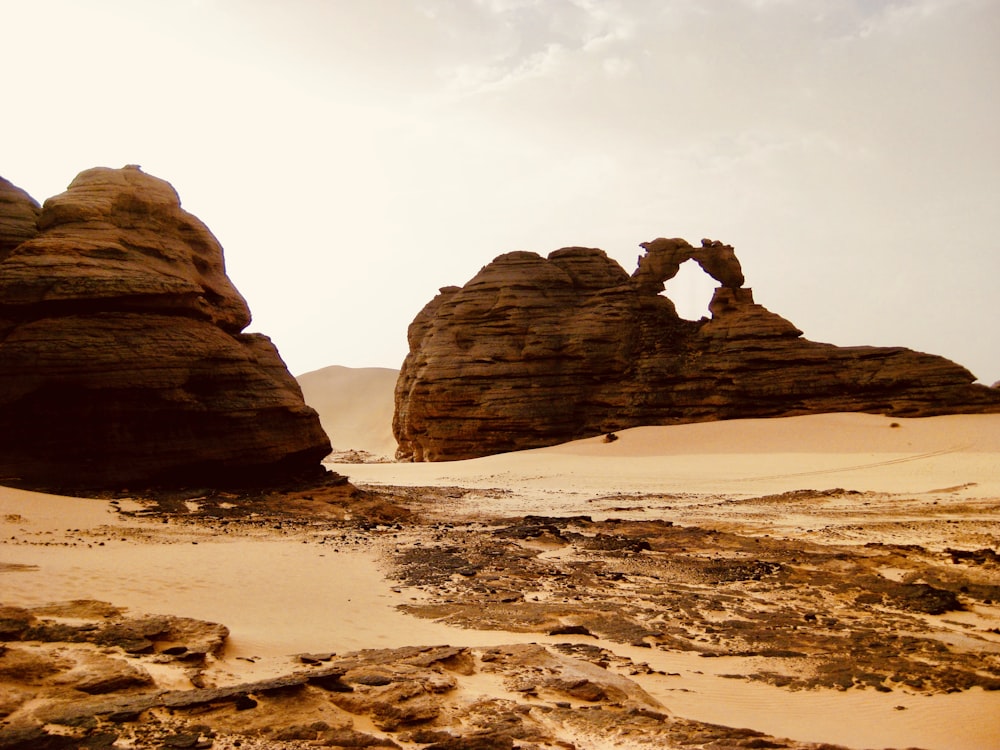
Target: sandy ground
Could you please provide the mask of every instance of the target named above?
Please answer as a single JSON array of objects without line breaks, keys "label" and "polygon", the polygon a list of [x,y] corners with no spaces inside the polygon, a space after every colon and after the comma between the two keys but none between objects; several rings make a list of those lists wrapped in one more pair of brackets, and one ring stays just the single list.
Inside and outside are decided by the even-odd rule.
[{"label": "sandy ground", "polygon": [[[1000,415],[898,420],[858,413],[636,429],[545,449],[442,464],[329,464],[362,490],[369,505],[307,489],[267,501],[193,491],[167,504],[142,495],[105,499],[65,498],[0,487],[0,603],[44,614],[44,605],[72,600],[108,601],[126,615],[163,614],[224,624],[230,631],[224,647],[198,666],[143,662],[161,689],[223,686],[288,673],[295,655],[441,645],[465,648],[477,667],[437,669],[456,685],[439,688],[447,703],[427,725],[450,731],[483,723],[483,705],[506,706],[532,731],[502,747],[704,747],[807,747],[824,742],[850,747],[1000,748],[1000,487]],[[353,731],[393,740],[400,747],[428,747],[430,736],[399,734],[376,710],[338,700],[338,717]],[[4,695],[4,655],[0,653],[0,729],[43,709]],[[491,648],[546,646],[558,665],[526,667],[520,654]],[[939,613],[908,595],[953,591],[962,607]],[[709,724],[762,731],[774,744],[757,744],[737,733],[704,735]],[[376,428],[355,415],[359,449],[383,449]],[[629,695],[605,705],[569,685],[602,685],[603,695]],[[521,689],[526,674],[547,670],[564,676]],[[242,727],[265,732],[271,747],[288,747],[249,720]],[[824,639],[851,651],[846,657],[822,646]],[[649,716],[676,716],[669,731]],[[214,747],[230,747],[221,729]],[[50,689],[42,679],[29,692]],[[608,684],[585,670],[601,670]]]},{"label": "sandy ground", "polygon": [[[585,514],[593,519],[669,519],[674,523],[765,537],[841,545],[915,545],[939,552],[951,548],[1000,550],[1000,416],[952,416],[923,419],[895,419],[863,414],[830,414],[770,420],[748,420],[626,430],[611,443],[599,437],[549,448],[451,463],[351,466],[352,481],[367,486],[454,488],[435,497],[425,512],[439,518]],[[686,670],[671,660],[664,671],[683,671],[698,687],[651,689],[666,705],[688,717],[733,726],[751,726],[777,735],[839,743],[854,747],[907,746],[951,748],[1000,746],[1000,693],[979,691],[917,699],[918,712],[902,714],[898,696],[868,691],[846,695],[824,691],[783,691],[703,677],[704,661]],[[1000,609],[993,603],[962,614],[983,640],[975,645],[990,655],[1000,651],[996,630]]]},{"label": "sandy ground", "polygon": [[393,468],[369,466],[353,468],[351,478],[362,482],[370,476],[401,484],[426,485],[453,483],[482,487],[498,485],[527,492],[566,491],[611,493],[667,492],[753,494],[775,493],[804,487],[841,486],[891,492],[933,492],[976,482],[975,494],[1000,494],[1000,476],[993,469],[1000,446],[997,416],[950,416],[920,419],[896,419],[864,414],[828,414],[777,419],[755,419],[661,427],[645,427],[622,431],[613,443],[598,437],[553,447],[465,461],[397,465]]},{"label": "sandy ground", "polygon": [[394,410],[394,389],[398,374],[397,370],[386,368],[351,368],[335,365],[296,376],[306,402],[319,412],[322,426],[330,438],[335,454],[359,453],[370,458],[393,458],[397,446],[391,432],[391,427]]}]

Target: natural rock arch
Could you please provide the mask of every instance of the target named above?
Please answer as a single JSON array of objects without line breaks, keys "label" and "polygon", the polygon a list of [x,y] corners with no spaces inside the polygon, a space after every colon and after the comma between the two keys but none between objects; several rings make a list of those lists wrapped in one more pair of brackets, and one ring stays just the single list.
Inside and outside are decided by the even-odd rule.
[{"label": "natural rock arch", "polygon": [[[899,348],[841,347],[808,341],[792,323],[755,303],[732,246],[709,239],[694,247],[683,239],[660,238],[640,244],[645,252],[631,276],[600,249],[575,247],[558,250],[546,257],[521,251],[498,256],[463,287],[445,287],[416,317],[407,332],[410,348],[397,381],[394,426],[399,458],[414,460],[458,459],[548,445],[637,426],[748,417],[767,417],[835,411],[862,411],[908,416],[1000,410],[1000,391],[977,385],[968,370],[943,358]],[[710,318],[692,321],[680,318],[671,300],[661,295],[665,284],[690,259],[720,283],[709,305]]]},{"label": "natural rock arch", "polygon": [[637,269],[632,275],[633,282],[643,291],[655,290],[659,292],[664,290],[665,282],[676,276],[682,264],[693,259],[705,272],[723,286],[735,289],[742,287],[745,281],[741,266],[733,247],[716,240],[701,239],[701,247],[695,248],[685,240],[678,238],[659,238],[639,245],[647,252],[637,260]]}]

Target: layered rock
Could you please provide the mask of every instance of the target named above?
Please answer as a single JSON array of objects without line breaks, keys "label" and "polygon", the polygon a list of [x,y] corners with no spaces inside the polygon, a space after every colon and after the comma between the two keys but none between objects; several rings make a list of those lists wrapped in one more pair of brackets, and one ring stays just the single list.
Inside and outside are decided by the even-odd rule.
[{"label": "layered rock", "polygon": [[37,231],[37,224],[41,209],[37,202],[25,192],[0,176],[0,259],[2,259],[19,244],[33,237]]},{"label": "layered rock", "polygon": [[204,223],[182,209],[173,186],[134,167],[119,169],[96,168],[81,173],[64,193],[47,200],[31,226],[31,199],[17,189],[0,190],[0,481],[52,488],[115,486],[130,483],[172,484],[269,481],[305,472],[321,472],[319,461],[330,451],[329,441],[268,337],[242,333],[252,317],[245,301],[226,276],[222,248]]},{"label": "layered rock", "polygon": [[[545,258],[527,251],[500,255],[463,287],[445,287],[415,318],[408,331],[409,350],[396,386],[394,426],[399,458],[421,461],[459,459],[549,445],[630,427],[749,417],[772,417],[836,411],[860,411],[912,417],[964,412],[1000,411],[1000,391],[976,384],[968,370],[946,359],[901,348],[841,347],[806,340],[793,324],[756,303],[732,247],[707,239],[697,249],[682,239],[658,239],[642,245],[646,252],[631,276],[600,249],[574,247],[557,250]],[[686,260],[694,260],[721,284],[710,303],[711,317],[691,322],[679,317],[672,302],[660,293]]]}]

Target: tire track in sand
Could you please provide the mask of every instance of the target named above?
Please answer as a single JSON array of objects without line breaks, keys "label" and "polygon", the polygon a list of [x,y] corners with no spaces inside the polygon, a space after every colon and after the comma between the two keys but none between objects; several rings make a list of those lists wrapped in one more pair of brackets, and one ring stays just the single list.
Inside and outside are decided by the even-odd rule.
[{"label": "tire track in sand", "polygon": [[820,469],[800,472],[784,473],[771,475],[753,476],[734,479],[720,480],[724,482],[739,482],[769,480],[810,476],[816,476],[876,468],[898,464],[924,460],[963,451],[971,447],[971,443],[924,453],[900,457],[883,461],[826,469]]}]

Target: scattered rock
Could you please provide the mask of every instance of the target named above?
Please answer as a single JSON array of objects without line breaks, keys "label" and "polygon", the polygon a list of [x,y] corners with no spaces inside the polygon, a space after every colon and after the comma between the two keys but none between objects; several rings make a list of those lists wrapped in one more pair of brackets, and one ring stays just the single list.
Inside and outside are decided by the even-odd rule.
[{"label": "scattered rock", "polygon": [[[462,542],[465,560],[482,567],[491,587],[540,593],[511,603],[492,600],[480,592],[477,580],[433,575],[401,548],[396,553],[397,579],[424,592],[423,602],[400,606],[405,612],[472,628],[583,636],[649,648],[691,651],[706,657],[756,657],[773,666],[739,677],[794,689],[830,688],[887,690],[897,685],[924,692],[947,692],[977,686],[990,691],[1000,680],[996,665],[977,649],[950,649],[944,645],[950,627],[926,625],[932,632],[914,632],[913,614],[942,614],[970,603],[998,600],[994,565],[953,566],[948,555],[933,554],[921,545],[865,545],[849,548],[676,525],[663,521],[536,518],[502,519],[479,530],[464,528],[435,535],[435,544],[445,549]],[[752,500],[795,505],[798,513],[825,498],[857,494],[843,490],[795,492]],[[526,694],[562,690],[562,699],[570,699],[565,687],[582,678],[605,687],[588,674],[548,686],[536,676],[510,687]],[[571,654],[602,666],[611,658],[594,643],[573,643]],[[544,526],[549,537],[563,540],[559,556],[535,542]],[[899,582],[882,576],[885,568],[913,572]],[[432,558],[435,550],[424,540],[420,548]]]},{"label": "scattered rock", "polygon": [[[418,520],[391,533],[398,578],[423,592],[405,610],[467,627],[536,633],[563,632],[563,643],[464,648],[445,646],[376,649],[340,655],[328,651],[290,657],[266,679],[229,685],[234,665],[219,664],[210,645],[224,638],[223,626],[152,615],[131,615],[107,603],[84,600],[37,607],[0,607],[10,638],[0,651],[0,749],[133,747],[139,750],[168,747],[271,750],[309,745],[334,747],[543,748],[598,745],[809,749],[832,746],[774,738],[757,732],[678,719],[642,689],[643,679],[668,676],[614,647],[616,642],[723,657],[751,657],[759,672],[725,676],[786,687],[938,693],[1000,687],[1000,676],[978,628],[962,628],[970,645],[952,647],[956,622],[921,615],[945,604],[997,599],[996,566],[968,537],[948,537],[974,550],[954,563],[944,544],[841,543],[855,522],[803,537],[745,535],[730,523],[724,530],[650,519],[600,518],[623,497],[609,496],[593,507],[594,516],[533,516],[426,524]],[[343,521],[293,523],[286,504],[253,503],[254,512],[226,518],[229,530],[299,532],[304,539],[347,538]],[[800,514],[857,493],[836,488],[737,500],[727,498],[699,499],[743,512],[774,503]],[[190,677],[195,689],[166,689],[141,677],[144,668],[149,676]],[[352,540],[385,533],[387,528],[366,519],[352,521]],[[900,504],[909,529],[921,512],[907,499]],[[978,539],[989,538],[975,505],[964,511],[977,520]],[[668,495],[644,497],[643,504],[662,506],[677,500]],[[513,601],[495,594],[509,589],[529,594]],[[938,524],[938,506],[928,506],[927,524]],[[194,668],[185,660],[190,650],[203,656]],[[458,565],[476,569],[477,576],[461,576]],[[190,517],[182,502],[173,520]],[[268,661],[251,659],[256,673]],[[408,555],[409,547],[421,547],[426,554]],[[92,678],[92,695],[80,690]]]},{"label": "scattered rock", "polygon": [[983,565],[989,563],[996,564],[1000,564],[1000,554],[993,550],[988,548],[984,548],[976,550],[962,550],[947,548],[943,551],[950,556],[953,563],[957,564],[961,562]]},{"label": "scattered rock", "polygon": [[567,625],[565,626],[559,626],[548,631],[548,635],[581,635],[594,637],[593,633],[586,627],[581,625]]},{"label": "scattered rock", "polygon": [[962,611],[964,607],[955,593],[935,587],[926,583],[899,583],[891,581],[884,582],[870,584],[870,592],[858,596],[859,603],[884,603],[909,611],[933,615],[939,615],[952,611]]}]

